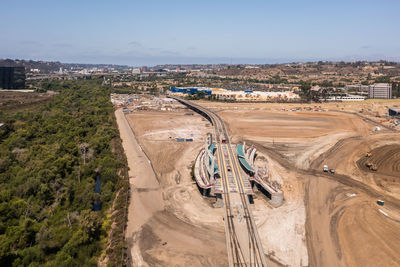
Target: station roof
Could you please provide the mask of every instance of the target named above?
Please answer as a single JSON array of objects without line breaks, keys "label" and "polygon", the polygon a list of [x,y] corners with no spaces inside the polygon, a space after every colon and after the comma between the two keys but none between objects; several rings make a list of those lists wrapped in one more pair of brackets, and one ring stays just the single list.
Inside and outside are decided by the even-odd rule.
[{"label": "station roof", "polygon": [[237,147],[237,153],[240,158],[244,158],[245,157],[244,152],[243,146],[242,144],[238,144]]},{"label": "station roof", "polygon": [[254,173],[254,169],[250,166],[244,158],[239,157],[239,160],[242,166],[243,166],[249,171]]},{"label": "station roof", "polygon": [[[216,163],[214,161],[214,173],[219,173],[219,169]],[[211,167],[213,166],[211,166],[212,162],[211,158],[209,156],[209,167]]]},{"label": "station roof", "polygon": [[213,153],[214,151],[214,149],[216,145],[216,143],[212,143],[209,147],[210,152]]},{"label": "station roof", "polygon": [[249,164],[246,160],[245,158],[243,145],[242,144],[238,144],[237,147],[237,152],[241,165],[249,171],[252,172],[254,172],[254,170]]}]

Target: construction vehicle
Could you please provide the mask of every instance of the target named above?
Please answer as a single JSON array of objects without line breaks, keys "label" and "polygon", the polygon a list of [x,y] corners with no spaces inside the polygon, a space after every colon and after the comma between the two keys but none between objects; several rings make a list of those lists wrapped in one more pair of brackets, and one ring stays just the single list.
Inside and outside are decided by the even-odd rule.
[{"label": "construction vehicle", "polygon": [[372,153],[371,152],[367,152],[366,155],[366,157],[371,157],[372,155]]},{"label": "construction vehicle", "polygon": [[329,170],[327,165],[324,165],[323,167],[323,171],[325,172],[329,172],[327,171]]},{"label": "construction vehicle", "polygon": [[377,169],[376,165],[370,162],[369,162],[367,163],[366,164],[366,165],[369,169],[373,171],[377,171]]},{"label": "construction vehicle", "polygon": [[330,173],[333,174],[335,173],[335,170],[334,169],[330,169]]}]

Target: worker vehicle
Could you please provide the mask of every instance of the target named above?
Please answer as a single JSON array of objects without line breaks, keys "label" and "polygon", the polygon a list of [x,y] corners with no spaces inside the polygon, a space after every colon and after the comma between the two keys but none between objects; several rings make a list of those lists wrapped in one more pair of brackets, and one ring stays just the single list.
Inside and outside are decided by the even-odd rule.
[{"label": "worker vehicle", "polygon": [[333,174],[335,173],[335,170],[334,169],[330,169],[330,173]]},{"label": "worker vehicle", "polygon": [[323,167],[323,171],[325,172],[329,172],[327,171],[329,170],[327,165],[324,165]]},{"label": "worker vehicle", "polygon": [[369,169],[373,171],[377,171],[377,169],[376,165],[370,162],[367,162],[366,165]]}]

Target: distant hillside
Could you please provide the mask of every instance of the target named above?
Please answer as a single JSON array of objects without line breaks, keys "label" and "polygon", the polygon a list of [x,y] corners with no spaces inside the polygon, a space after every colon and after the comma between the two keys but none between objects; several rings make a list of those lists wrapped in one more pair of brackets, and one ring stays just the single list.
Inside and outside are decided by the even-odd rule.
[{"label": "distant hillside", "polygon": [[130,67],[122,65],[106,64],[77,64],[71,63],[51,62],[41,61],[10,59],[0,59],[0,66],[24,66],[27,72],[31,72],[32,69],[36,69],[40,70],[40,73],[51,73],[57,71],[61,68],[66,69],[76,69],[74,70],[95,68],[104,69],[109,69],[124,70]]}]

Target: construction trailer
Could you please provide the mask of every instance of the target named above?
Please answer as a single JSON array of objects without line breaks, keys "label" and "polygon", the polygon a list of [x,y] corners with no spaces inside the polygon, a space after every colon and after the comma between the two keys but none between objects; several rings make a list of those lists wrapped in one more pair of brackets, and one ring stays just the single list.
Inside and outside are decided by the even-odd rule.
[{"label": "construction trailer", "polygon": [[400,108],[388,108],[388,115],[392,117],[399,118],[400,118]]}]

